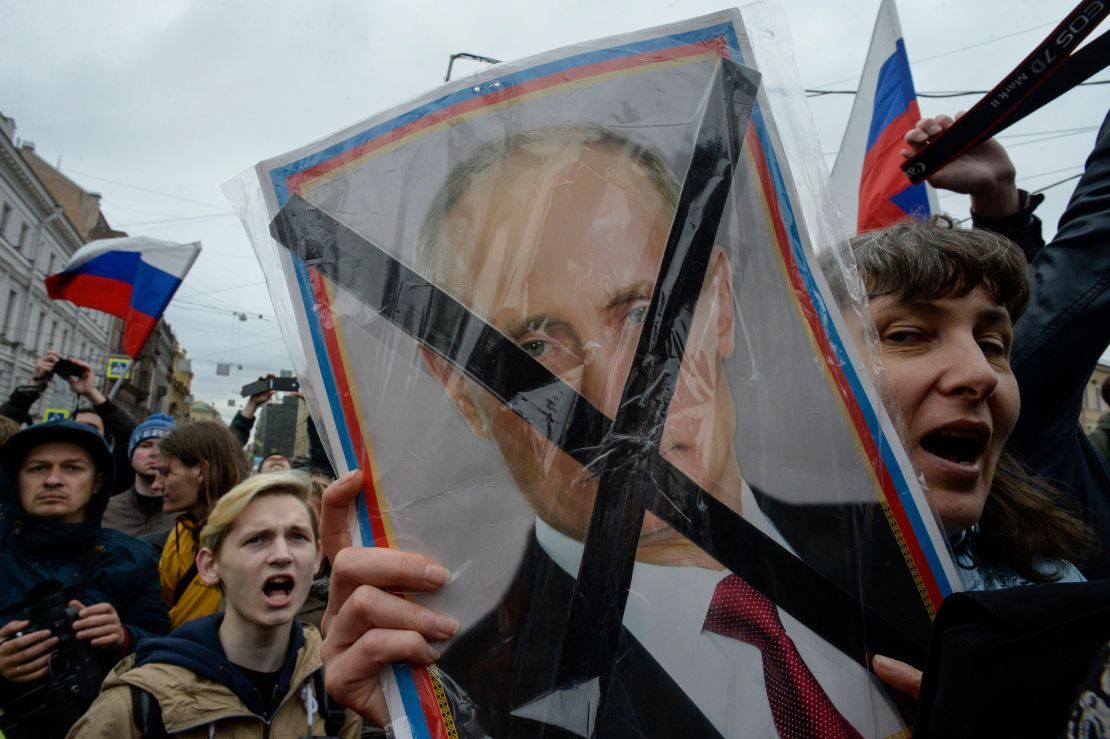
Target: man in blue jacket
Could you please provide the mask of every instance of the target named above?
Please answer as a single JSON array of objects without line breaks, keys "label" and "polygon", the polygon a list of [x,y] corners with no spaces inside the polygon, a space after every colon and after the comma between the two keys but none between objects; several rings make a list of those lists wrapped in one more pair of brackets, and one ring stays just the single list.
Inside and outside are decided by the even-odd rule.
[{"label": "man in blue jacket", "polygon": [[[78,717],[95,695],[88,696],[84,705],[54,705],[48,696],[66,695],[67,691],[52,690],[70,669],[80,668],[87,682],[130,652],[143,637],[168,632],[168,619],[161,595],[155,560],[150,545],[99,525],[115,482],[112,455],[103,439],[89,426],[71,421],[56,421],[33,426],[14,435],[0,449],[0,581],[0,727],[7,737],[54,735],[59,729],[55,722],[63,714]],[[43,624],[36,610],[36,597],[49,582],[62,593],[60,602],[69,605],[68,624]]]}]

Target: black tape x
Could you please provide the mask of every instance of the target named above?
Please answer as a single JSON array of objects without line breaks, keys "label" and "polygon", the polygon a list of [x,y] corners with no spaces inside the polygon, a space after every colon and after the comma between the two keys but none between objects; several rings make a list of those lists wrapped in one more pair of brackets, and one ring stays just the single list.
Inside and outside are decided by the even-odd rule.
[{"label": "black tape x", "polygon": [[552,676],[552,688],[601,678],[601,699],[617,653],[623,613],[645,510],[654,514],[846,654],[866,665],[863,633],[871,650],[918,663],[924,649],[923,634],[904,633],[770,538],[696,484],[659,454],[660,437],[678,377],[686,341],[725,206],[758,86],[758,76],[750,70],[722,60],[715,74],[635,357],[614,421],[609,418],[510,340],[443,291],[358,234],[296,195],[289,199],[270,226],[274,238],[330,280],[344,287],[396,326],[466,374],[582,465],[599,470],[599,484],[557,674]]}]

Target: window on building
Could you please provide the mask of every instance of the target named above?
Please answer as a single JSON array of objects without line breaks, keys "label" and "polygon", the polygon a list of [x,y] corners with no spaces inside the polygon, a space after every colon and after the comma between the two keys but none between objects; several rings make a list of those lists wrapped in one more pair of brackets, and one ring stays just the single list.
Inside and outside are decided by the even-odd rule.
[{"label": "window on building", "polygon": [[4,238],[6,233],[7,227],[12,211],[11,205],[7,203],[3,203],[0,207],[0,238]]},{"label": "window on building", "polygon": [[54,274],[56,262],[56,256],[52,251],[48,256],[46,272],[47,275],[51,275]]},{"label": "window on building", "polygon": [[4,307],[3,322],[0,326],[0,332],[1,330],[6,338],[11,339],[11,333],[15,319],[15,315],[18,299],[18,293],[14,290],[10,290]]},{"label": "window on building", "polygon": [[46,337],[46,311],[44,309],[39,311],[38,321],[36,325],[36,330],[33,342],[29,336],[28,344],[38,346],[38,354],[43,353],[42,345],[45,341]]},{"label": "window on building", "polygon": [[30,228],[26,223],[20,224],[20,231],[16,247],[18,249],[24,248]]}]

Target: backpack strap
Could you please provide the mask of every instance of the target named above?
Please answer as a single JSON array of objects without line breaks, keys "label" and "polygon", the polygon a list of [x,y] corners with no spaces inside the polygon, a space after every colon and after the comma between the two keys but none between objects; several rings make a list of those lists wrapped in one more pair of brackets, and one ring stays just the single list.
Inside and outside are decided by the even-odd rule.
[{"label": "backpack strap", "polygon": [[318,697],[319,711],[325,720],[325,731],[328,737],[338,737],[346,720],[345,708],[329,696],[325,688],[324,669],[321,665],[321,668],[315,671],[312,676],[315,693]]},{"label": "backpack strap", "polygon": [[178,603],[186,590],[196,577],[198,572],[196,562],[194,561],[175,586],[174,595],[174,606]]},{"label": "backpack strap", "polygon": [[129,685],[132,702],[132,717],[135,724],[139,728],[141,739],[161,739],[168,736],[162,718],[162,713],[160,705],[157,700],[149,691],[134,685]]}]

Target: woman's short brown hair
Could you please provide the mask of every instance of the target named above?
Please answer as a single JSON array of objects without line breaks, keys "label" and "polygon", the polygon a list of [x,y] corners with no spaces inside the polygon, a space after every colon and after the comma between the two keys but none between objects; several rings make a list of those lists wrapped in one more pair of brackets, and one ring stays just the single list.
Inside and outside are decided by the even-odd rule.
[{"label": "woman's short brown hair", "polygon": [[183,464],[190,467],[201,465],[203,476],[199,500],[204,502],[206,514],[220,497],[238,484],[250,474],[249,468],[242,448],[235,436],[222,423],[215,421],[196,421],[178,427],[160,441],[159,450],[161,454],[178,459]]},{"label": "woman's short brown hair", "polygon": [[950,217],[941,215],[929,220],[902,223],[856,235],[850,243],[869,298],[890,295],[906,300],[931,300],[949,297],[963,297],[979,286],[983,286],[995,301],[1006,308],[1012,321],[1016,321],[1028,305],[1029,291],[1025,258],[1019,247],[1007,238],[985,230],[960,228]]}]

